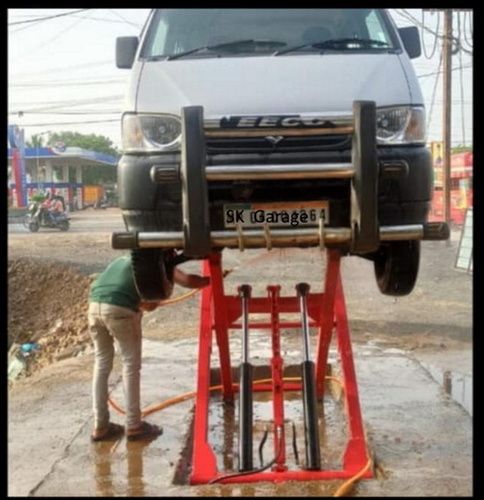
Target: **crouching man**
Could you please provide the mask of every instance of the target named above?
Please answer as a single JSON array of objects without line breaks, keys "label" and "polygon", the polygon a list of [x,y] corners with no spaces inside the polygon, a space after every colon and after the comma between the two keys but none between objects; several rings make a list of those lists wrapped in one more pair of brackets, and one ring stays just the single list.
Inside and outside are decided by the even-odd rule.
[{"label": "crouching man", "polygon": [[[114,341],[117,342],[122,360],[122,374],[126,414],[126,434],[128,441],[156,436],[162,433],[162,428],[142,420],[140,405],[140,378],[142,337],[141,324],[143,310],[150,311],[158,307],[160,303],[146,302],[142,301],[135,285],[131,257],[127,255],[115,259],[96,279],[90,286],[88,319],[90,333],[94,346],[95,356],[92,387],[93,399],[94,428],[90,438],[94,441],[99,441],[117,436],[125,431],[123,426],[111,422],[108,407],[108,379],[113,366],[114,352]],[[209,278],[185,273],[175,267],[173,276],[176,283],[187,288],[201,288],[209,284]]]}]

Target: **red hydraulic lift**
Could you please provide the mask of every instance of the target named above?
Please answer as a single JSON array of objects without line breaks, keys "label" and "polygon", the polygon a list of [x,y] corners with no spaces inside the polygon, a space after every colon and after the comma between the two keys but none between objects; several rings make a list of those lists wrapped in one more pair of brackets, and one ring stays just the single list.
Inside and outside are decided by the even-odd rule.
[{"label": "red hydraulic lift", "polygon": [[[343,290],[340,272],[341,255],[337,250],[327,249],[327,264],[324,282],[324,293],[310,293],[307,285],[298,285],[298,294],[294,296],[280,296],[280,286],[267,286],[268,297],[250,297],[250,286],[239,287],[239,295],[226,295],[224,291],[221,253],[212,253],[203,263],[203,274],[211,278],[211,285],[203,289],[201,298],[197,385],[192,458],[191,484],[248,482],[269,481],[276,482],[290,480],[304,481],[313,480],[343,479],[352,477],[368,465],[369,455],[362,420]],[[253,392],[272,392],[274,447],[274,462],[270,470],[252,472],[248,469],[242,473],[228,473],[217,469],[216,457],[209,440],[208,422],[211,397],[211,358],[214,333],[218,349],[223,400],[230,405],[239,389],[239,384],[233,384],[229,342],[229,330],[250,328],[268,329],[271,333],[272,349],[271,369],[272,375],[270,382],[250,384]],[[343,457],[343,467],[339,470],[321,470],[319,458],[319,442],[308,442],[306,433],[306,468],[288,468],[285,451],[284,412],[284,391],[301,391],[304,399],[307,387],[303,389],[303,382],[283,381],[283,359],[281,355],[280,340],[282,328],[302,328],[307,327],[319,328],[318,345],[314,364],[307,359],[306,364],[314,367],[315,396],[321,405],[324,393],[329,346],[335,329],[343,378],[344,398],[347,419],[348,439]],[[307,317],[303,313],[301,321],[280,321],[279,314],[303,312],[303,301]],[[248,322],[248,313],[266,313],[270,315],[270,322]],[[370,468],[362,477],[371,478],[373,474]],[[252,455],[252,443],[247,448]],[[237,322],[242,315],[242,323]]]}]

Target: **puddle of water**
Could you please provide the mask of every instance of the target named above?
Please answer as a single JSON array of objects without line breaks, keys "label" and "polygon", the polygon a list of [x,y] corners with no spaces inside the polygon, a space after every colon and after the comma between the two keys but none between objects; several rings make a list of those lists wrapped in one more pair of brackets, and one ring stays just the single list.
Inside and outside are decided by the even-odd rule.
[{"label": "puddle of water", "polygon": [[[238,398],[236,397],[233,405],[224,404],[220,394],[212,396],[209,411],[208,441],[213,450],[217,460],[217,467],[220,472],[229,473],[236,472],[238,467]],[[346,417],[343,405],[330,395],[334,388],[330,387],[324,399],[324,409],[320,403],[318,411],[321,445],[322,469],[338,469],[342,467],[342,456],[347,439]],[[300,470],[304,465],[305,448],[304,437],[303,405],[300,391],[289,391],[284,393],[285,442],[286,464],[290,470]],[[260,442],[265,441],[262,451],[262,463],[266,464],[273,459],[275,446],[273,428],[273,405],[271,392],[255,392],[254,396],[253,409],[254,420],[253,431],[253,450],[254,466],[261,467]],[[188,484],[190,467],[188,463],[181,467],[177,467],[179,471],[185,470],[185,478],[177,473],[176,484]],[[255,366],[254,379],[266,378],[268,367]],[[185,446],[184,456],[180,459],[185,462],[191,462],[191,446]],[[299,371],[299,366],[291,365],[286,367],[285,376],[292,375]],[[231,496],[234,496],[234,490],[240,486],[231,486]],[[321,483],[316,481],[319,494],[321,491]],[[275,486],[271,484],[267,489],[274,491]],[[192,439],[191,431],[187,437],[187,442]],[[263,438],[267,429],[268,433],[266,439]],[[299,485],[302,489],[310,487]],[[217,383],[216,379],[211,383]],[[193,422],[191,428],[193,432]]]},{"label": "puddle of water", "polygon": [[446,394],[454,400],[468,412],[470,416],[473,416],[472,398],[473,388],[473,379],[472,375],[455,372],[448,370],[443,370],[440,368],[426,363],[422,363],[422,366],[429,372],[433,379],[437,381],[443,388]]}]

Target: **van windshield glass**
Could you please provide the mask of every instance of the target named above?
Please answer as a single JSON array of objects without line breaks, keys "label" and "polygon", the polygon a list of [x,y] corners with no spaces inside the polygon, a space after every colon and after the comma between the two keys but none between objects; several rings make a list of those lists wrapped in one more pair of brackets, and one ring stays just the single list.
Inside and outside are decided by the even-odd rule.
[{"label": "van windshield glass", "polygon": [[[307,53],[321,52],[320,44],[328,40],[355,39],[377,41],[371,44],[352,44],[351,51],[379,52],[395,48],[386,23],[378,9],[158,9],[154,16],[141,55],[147,59],[243,56],[269,55],[284,52],[284,48],[300,47],[298,51],[288,50],[286,55],[295,56]],[[348,52],[348,46],[332,44],[330,50],[335,51]]]}]

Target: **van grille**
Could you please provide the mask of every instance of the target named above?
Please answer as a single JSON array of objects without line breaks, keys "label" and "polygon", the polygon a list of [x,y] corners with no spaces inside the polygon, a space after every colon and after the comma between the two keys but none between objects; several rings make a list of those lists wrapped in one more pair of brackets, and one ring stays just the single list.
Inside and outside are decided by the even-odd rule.
[{"label": "van grille", "polygon": [[266,137],[206,137],[206,150],[209,155],[239,153],[273,153],[296,152],[327,151],[346,150],[351,148],[351,142],[352,136],[349,134],[340,134],[336,135],[286,136],[276,136],[275,139],[283,138],[275,143]]}]

